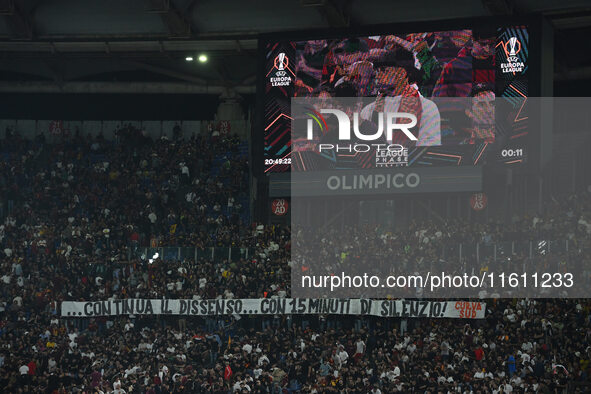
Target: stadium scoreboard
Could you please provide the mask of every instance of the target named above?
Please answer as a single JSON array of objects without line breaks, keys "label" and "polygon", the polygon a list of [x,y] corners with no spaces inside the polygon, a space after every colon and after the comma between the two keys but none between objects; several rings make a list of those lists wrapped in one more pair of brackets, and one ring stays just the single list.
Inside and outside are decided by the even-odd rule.
[{"label": "stadium scoreboard", "polygon": [[[259,44],[260,58],[258,111],[259,123],[253,141],[261,146],[262,155],[258,158],[265,174],[310,171],[376,169],[409,167],[494,166],[522,166],[537,150],[536,136],[529,122],[527,100],[530,94],[531,80],[538,77],[537,57],[531,45],[532,29],[529,21],[487,21],[477,25],[472,21],[437,24],[424,23],[370,28],[362,32],[318,32],[263,36]],[[323,103],[353,99],[358,98],[362,109],[384,107],[384,103],[398,113],[409,112],[417,116],[415,130],[424,126],[431,112],[425,105],[432,104],[437,112],[437,129],[428,139],[419,141],[383,138],[378,146],[367,150],[367,141],[356,140],[347,145],[335,144],[336,117],[321,107]],[[314,128],[314,138],[308,140],[302,131],[311,124]],[[294,102],[308,110],[294,111]]]}]

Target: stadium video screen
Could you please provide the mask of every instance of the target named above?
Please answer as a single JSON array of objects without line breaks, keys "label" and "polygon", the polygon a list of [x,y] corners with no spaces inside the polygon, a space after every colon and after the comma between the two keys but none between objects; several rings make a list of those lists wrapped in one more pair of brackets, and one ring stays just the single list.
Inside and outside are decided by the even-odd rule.
[{"label": "stadium video screen", "polygon": [[[263,117],[265,172],[306,171],[334,169],[361,169],[420,166],[437,166],[514,165],[526,162],[530,137],[527,126],[528,64],[529,35],[527,26],[470,29],[299,41],[265,41]],[[405,120],[415,126],[411,129],[394,129],[394,133],[385,133],[379,141],[372,141],[378,149],[366,148],[371,144],[356,134],[357,129],[378,128],[401,119],[379,119],[380,110],[414,114],[414,118]],[[320,109],[323,102],[337,102],[342,113],[347,114],[350,121],[352,138],[343,145],[341,122],[332,112]],[[303,110],[294,110],[294,103],[298,103]]]}]

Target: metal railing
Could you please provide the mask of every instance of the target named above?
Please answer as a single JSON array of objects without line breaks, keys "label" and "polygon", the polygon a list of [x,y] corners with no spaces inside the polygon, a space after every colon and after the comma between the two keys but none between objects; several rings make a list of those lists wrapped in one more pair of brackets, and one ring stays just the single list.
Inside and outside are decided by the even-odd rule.
[{"label": "metal railing", "polygon": [[460,244],[444,246],[441,251],[441,257],[447,259],[452,259],[456,257],[461,261],[465,259],[475,258],[478,263],[485,260],[496,262],[516,254],[530,258],[551,254],[560,254],[569,252],[569,248],[575,247],[574,241],[564,240],[539,240],[537,241],[509,241],[493,243]]},{"label": "metal railing", "polygon": [[[511,241],[492,243],[458,244],[444,245],[439,252],[441,258],[448,259],[457,258],[459,262],[468,259],[474,259],[479,263],[483,261],[499,261],[516,254],[530,258],[551,254],[560,254],[569,252],[569,248],[576,248],[576,244],[572,241],[566,240],[540,240],[536,241]],[[165,261],[199,260],[216,261],[229,261],[234,262],[252,257],[254,253],[253,248],[229,247],[209,247],[205,248],[185,247],[131,247],[129,251],[129,259],[148,259],[158,253],[159,258]]]},{"label": "metal railing", "polygon": [[167,261],[173,261],[192,260],[197,261],[201,260],[214,261],[230,261],[234,262],[243,259],[247,259],[253,255],[253,251],[251,248],[231,247],[209,247],[205,248],[185,247],[137,247],[129,249],[129,259],[151,259],[157,252],[160,259]]}]

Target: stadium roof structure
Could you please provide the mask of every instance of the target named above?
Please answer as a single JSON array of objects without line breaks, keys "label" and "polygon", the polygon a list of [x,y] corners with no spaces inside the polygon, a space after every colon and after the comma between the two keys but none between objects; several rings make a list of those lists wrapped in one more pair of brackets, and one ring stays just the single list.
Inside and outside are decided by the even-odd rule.
[{"label": "stadium roof structure", "polygon": [[[452,2],[439,0],[401,1],[355,0],[292,0],[286,1],[202,0],[0,0],[0,92],[118,92],[207,93],[220,94],[231,88],[240,93],[252,93],[255,89],[257,53],[257,36],[262,33],[329,28],[343,28],[379,24],[498,15],[517,15],[539,13],[549,17],[555,27],[556,79],[591,79],[591,51],[579,51],[591,35],[591,6],[587,0],[456,0]],[[206,63],[185,61],[188,56],[196,57],[205,52],[210,60]]]}]

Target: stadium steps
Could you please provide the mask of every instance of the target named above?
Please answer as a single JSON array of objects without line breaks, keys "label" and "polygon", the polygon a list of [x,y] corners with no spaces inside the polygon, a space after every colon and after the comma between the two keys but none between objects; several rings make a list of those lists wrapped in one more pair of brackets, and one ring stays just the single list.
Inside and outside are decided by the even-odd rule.
[{"label": "stadium steps", "polygon": [[[238,153],[236,154],[229,150],[221,153],[214,158],[210,169],[210,173],[213,177],[217,177],[221,172],[223,164],[226,160],[225,158],[232,159],[235,155],[239,156],[248,155],[248,142],[244,142],[239,145]],[[248,224],[250,219],[249,200],[249,195],[239,194],[241,195],[235,196],[236,202],[241,204],[243,208],[240,214],[241,220]],[[231,213],[225,205],[220,212],[229,219],[231,217]],[[217,215],[210,206],[207,211],[207,215],[213,217],[217,216]],[[230,180],[227,176],[221,179],[225,186],[229,186]]]},{"label": "stadium steps", "polygon": [[240,157],[247,157],[249,152],[249,148],[248,143],[247,141],[244,141],[238,146],[239,154]]},{"label": "stadium steps", "polygon": [[238,201],[242,206],[242,211],[240,215],[241,220],[245,223],[250,223],[250,211],[249,206],[250,202],[249,200],[249,196],[246,196],[242,195],[237,199]]}]

